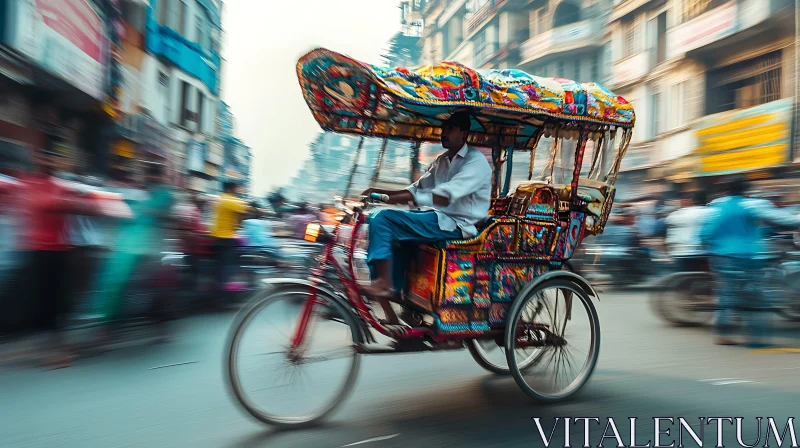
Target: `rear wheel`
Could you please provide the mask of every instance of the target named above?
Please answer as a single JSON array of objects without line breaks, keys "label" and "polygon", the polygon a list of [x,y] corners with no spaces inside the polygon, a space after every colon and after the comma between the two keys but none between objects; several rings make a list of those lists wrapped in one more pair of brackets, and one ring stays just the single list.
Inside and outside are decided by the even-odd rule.
[{"label": "rear wheel", "polygon": [[656,314],[675,326],[707,326],[713,323],[717,305],[713,285],[713,277],[709,274],[687,274],[683,276],[679,276],[663,286],[651,296],[651,305]]},{"label": "rear wheel", "polygon": [[[478,365],[490,372],[500,375],[510,375],[510,369],[508,368],[506,352],[505,348],[499,346],[497,342],[493,340],[476,340],[474,339],[467,342],[467,347],[471,355]],[[519,360],[523,370],[536,362],[538,356],[541,356],[541,350],[531,347],[520,348]]]},{"label": "rear wheel", "polygon": [[360,328],[352,312],[337,301],[318,294],[301,349],[291,350],[291,340],[304,306],[312,297],[307,289],[284,291],[264,291],[241,316],[237,323],[229,345],[227,373],[230,387],[239,402],[250,415],[265,423],[283,427],[307,426],[317,422],[334,410],[352,390],[360,364],[359,354],[355,349],[356,342],[360,341]]},{"label": "rear wheel", "polygon": [[[553,402],[563,400],[576,393],[587,382],[595,367],[599,356],[600,338],[599,320],[595,307],[584,290],[571,279],[553,279],[536,286],[532,291],[514,302],[509,313],[505,335],[507,362],[513,377],[526,394],[541,402]],[[534,363],[525,366],[525,359],[519,355],[520,349],[534,347],[539,351]]]}]

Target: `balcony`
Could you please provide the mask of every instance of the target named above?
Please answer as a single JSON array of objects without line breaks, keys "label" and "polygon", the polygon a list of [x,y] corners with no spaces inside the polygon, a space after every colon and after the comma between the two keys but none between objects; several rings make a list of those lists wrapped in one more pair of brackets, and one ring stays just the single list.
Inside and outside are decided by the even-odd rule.
[{"label": "balcony", "polygon": [[444,10],[442,14],[437,21],[437,26],[442,29],[448,22],[452,18],[461,10],[465,7],[466,0],[450,0]]},{"label": "balcony", "polygon": [[522,44],[520,51],[521,64],[525,64],[540,60],[548,56],[591,47],[599,47],[603,45],[602,41],[596,38],[602,33],[602,24],[595,20],[584,20],[555,28],[529,39]]},{"label": "balcony", "polygon": [[475,53],[474,62],[477,67],[480,67],[489,61],[490,58],[497,52],[498,48],[498,44],[495,42],[487,42],[481,48],[476,49]]},{"label": "balcony", "polygon": [[638,81],[649,73],[651,66],[651,52],[644,51],[634,55],[620,60],[614,63],[612,69],[612,74],[613,84],[609,87],[618,88]]},{"label": "balcony", "polygon": [[509,1],[507,0],[489,0],[477,11],[466,20],[465,25],[464,32],[466,36],[470,36],[481,28],[496,15],[499,10]]},{"label": "balcony", "polygon": [[667,55],[668,59],[681,56],[688,52],[713,43],[731,35],[737,31],[737,1],[733,0],[727,3],[702,14],[691,20],[667,31]]}]

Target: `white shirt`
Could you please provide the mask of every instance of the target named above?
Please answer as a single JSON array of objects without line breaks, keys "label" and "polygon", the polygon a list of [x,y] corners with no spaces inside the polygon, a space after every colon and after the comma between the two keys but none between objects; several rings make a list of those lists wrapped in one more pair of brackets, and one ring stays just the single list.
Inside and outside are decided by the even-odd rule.
[{"label": "white shirt", "polygon": [[700,233],[702,227],[705,221],[713,212],[711,208],[700,206],[694,206],[681,209],[672,213],[665,219],[668,227],[667,232],[666,244],[671,256],[676,257],[680,257],[702,255]]},{"label": "white shirt", "polygon": [[[491,199],[491,186],[492,170],[485,156],[479,151],[466,145],[450,161],[446,153],[437,157],[420,179],[406,189],[411,192],[421,209],[433,210],[437,213],[439,229],[446,231],[460,229],[464,238],[470,238],[477,234],[476,224],[487,217]],[[434,195],[449,198],[449,204],[445,207],[433,208],[432,197]]]}]

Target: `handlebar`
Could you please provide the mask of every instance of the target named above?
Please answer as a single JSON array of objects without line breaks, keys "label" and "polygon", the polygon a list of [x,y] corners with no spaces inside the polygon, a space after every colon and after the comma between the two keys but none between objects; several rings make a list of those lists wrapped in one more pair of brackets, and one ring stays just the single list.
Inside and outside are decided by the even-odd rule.
[{"label": "handlebar", "polygon": [[389,201],[389,196],[385,194],[380,194],[374,192],[370,194],[369,198],[375,201],[383,202],[385,203]]}]

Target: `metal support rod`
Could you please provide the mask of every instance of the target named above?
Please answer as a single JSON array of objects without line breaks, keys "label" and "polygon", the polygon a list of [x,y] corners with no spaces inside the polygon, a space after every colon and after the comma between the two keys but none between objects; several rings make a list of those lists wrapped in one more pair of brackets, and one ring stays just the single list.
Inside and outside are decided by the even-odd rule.
[{"label": "metal support rod", "polygon": [[417,141],[412,144],[411,150],[411,182],[414,183],[419,179],[420,175],[420,155],[421,141]]},{"label": "metal support rod", "polygon": [[505,164],[506,168],[505,177],[505,182],[501,196],[505,198],[508,194],[510,187],[511,178],[512,174],[512,169],[514,148],[513,146],[506,151],[506,160]]},{"label": "metal support rod", "polygon": [[364,137],[361,137],[356,153],[354,160],[353,167],[350,174],[346,188],[345,187],[344,198],[348,197],[358,165],[360,158],[361,151],[364,143]]},{"label": "metal support rod", "polygon": [[370,187],[374,187],[377,183],[380,171],[386,150],[388,142],[388,138],[384,138],[383,141],[378,158],[375,170],[373,177],[371,181]]}]

